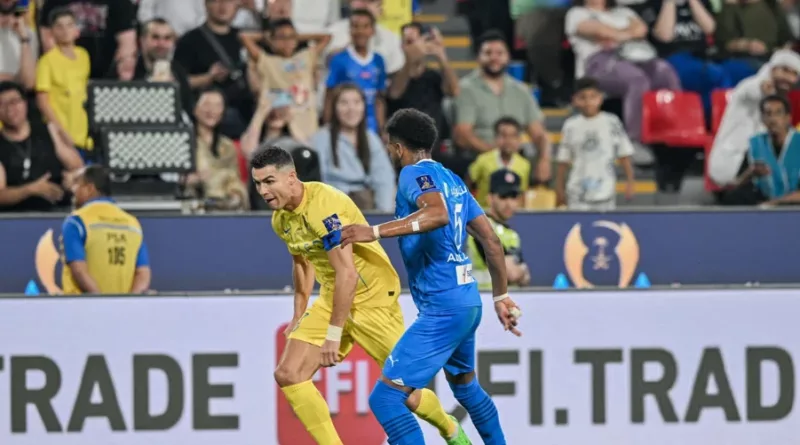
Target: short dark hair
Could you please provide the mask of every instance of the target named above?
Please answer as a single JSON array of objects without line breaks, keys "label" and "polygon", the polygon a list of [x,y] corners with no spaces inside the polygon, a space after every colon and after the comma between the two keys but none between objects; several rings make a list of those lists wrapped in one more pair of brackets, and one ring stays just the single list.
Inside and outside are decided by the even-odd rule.
[{"label": "short dark hair", "polygon": [[499,134],[500,128],[505,125],[514,127],[517,131],[521,131],[522,127],[521,123],[513,117],[509,116],[503,116],[497,120],[494,124],[494,131],[495,135]]},{"label": "short dark hair", "polygon": [[294,162],[291,154],[283,148],[272,145],[263,145],[257,149],[250,162],[251,169],[260,169],[269,166],[273,166],[277,169],[283,168],[289,166],[294,167]]},{"label": "short dark hair", "polygon": [[599,84],[596,79],[589,77],[584,77],[579,79],[575,82],[574,89],[574,93],[578,93],[584,90],[593,89],[601,91]]},{"label": "short dark hair", "polygon": [[94,164],[87,167],[83,170],[82,175],[83,180],[85,183],[93,185],[102,196],[111,196],[111,181],[109,171],[101,165]]},{"label": "short dark hair", "polygon": [[141,23],[139,33],[140,31],[140,37],[147,35],[150,29],[150,25],[162,25],[169,26],[174,31],[171,25],[167,20],[162,17],[156,17]]},{"label": "short dark hair", "polygon": [[23,87],[19,84],[13,81],[0,81],[0,94],[13,90],[16,91],[24,98],[26,97],[25,91]]},{"label": "short dark hair", "polygon": [[490,29],[481,34],[478,40],[479,44],[478,48],[482,48],[484,44],[494,42],[502,42],[507,49],[507,44],[505,35],[500,31],[496,29]]},{"label": "short dark hair", "polygon": [[278,18],[270,21],[267,29],[269,34],[272,35],[280,28],[285,27],[291,27],[294,31],[295,27],[291,19],[287,18]]},{"label": "short dark hair", "polygon": [[759,105],[759,109],[762,114],[765,110],[765,107],[767,103],[775,102],[780,103],[783,107],[785,113],[791,114],[791,107],[790,103],[787,98],[781,95],[768,95],[761,100]]},{"label": "short dark hair", "polygon": [[48,16],[47,21],[48,25],[52,27],[58,19],[66,16],[71,17],[73,21],[77,21],[76,17],[72,10],[67,7],[59,7],[52,10]]},{"label": "short dark hair", "polygon": [[419,34],[424,34],[425,32],[425,26],[421,23],[416,21],[412,21],[412,22],[405,24],[401,27],[401,33],[402,33],[407,29],[412,28],[418,30]]},{"label": "short dark hair", "polygon": [[438,138],[438,130],[435,122],[430,116],[416,109],[405,108],[397,111],[391,117],[386,124],[386,131],[392,141],[400,143],[409,149],[417,151],[431,151]]},{"label": "short dark hair", "polygon": [[359,9],[355,9],[350,12],[350,18],[358,16],[362,16],[367,17],[370,19],[372,25],[374,26],[376,23],[376,18],[369,10],[362,8],[357,8]]}]

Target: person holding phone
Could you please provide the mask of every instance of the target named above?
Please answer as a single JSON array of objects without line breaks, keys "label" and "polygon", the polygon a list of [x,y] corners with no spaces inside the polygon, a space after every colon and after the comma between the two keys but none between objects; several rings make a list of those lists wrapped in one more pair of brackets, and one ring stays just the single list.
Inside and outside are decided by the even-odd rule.
[{"label": "person holding phone", "polygon": [[769,206],[787,204],[800,204],[800,140],[791,124],[791,113],[790,104],[784,96],[776,95],[768,95],[760,101],[761,120],[767,131],[759,133],[750,138],[748,152],[740,175],[734,188],[727,193],[725,204],[742,205],[764,204]]},{"label": "person holding phone", "polygon": [[26,13],[27,5],[15,0],[0,0],[0,80],[8,80],[20,83],[27,90],[32,90],[35,86],[36,60],[39,53],[38,42],[35,32],[31,30],[27,22]]}]

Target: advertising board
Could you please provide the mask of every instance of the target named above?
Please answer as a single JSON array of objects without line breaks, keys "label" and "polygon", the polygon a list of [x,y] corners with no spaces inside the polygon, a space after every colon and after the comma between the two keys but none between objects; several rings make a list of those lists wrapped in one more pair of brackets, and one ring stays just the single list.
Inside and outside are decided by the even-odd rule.
[{"label": "advertising board", "polygon": [[[496,321],[488,295],[478,338],[478,377],[497,405],[509,444],[680,445],[796,445],[799,421],[796,362],[800,356],[800,296],[796,290],[752,290],[732,291],[639,291],[514,294],[524,312],[521,339],[504,332]],[[16,445],[176,445],[302,445],[313,444],[291,412],[271,376],[284,341],[284,324],[292,311],[292,297],[224,296],[216,297],[0,298],[0,443]],[[346,444],[382,445],[386,439],[368,409],[368,395],[381,370],[358,350],[343,363],[319,372],[315,378]],[[447,409],[464,422],[465,430],[477,442],[478,436],[441,375],[432,384]],[[417,314],[409,297],[400,297],[407,324]],[[426,443],[441,443],[437,433],[425,424]]]},{"label": "advertising board", "polygon": [[[795,228],[799,213],[795,211],[704,211],[700,212],[639,212],[585,213],[555,212],[517,215],[510,224],[521,236],[523,257],[531,272],[533,286],[553,286],[579,288],[598,286],[633,287],[642,284],[663,285],[744,284],[749,282],[770,283],[797,283],[800,279],[795,263],[797,248]],[[272,231],[269,214],[187,217],[141,217],[153,269],[153,288],[162,291],[185,291],[281,289],[291,284],[291,260],[286,248]],[[0,218],[0,268],[3,272],[0,282],[0,293],[20,293],[32,282],[43,293],[57,293],[60,288],[60,268],[57,248],[62,218]],[[406,275],[395,239],[381,240],[406,286]],[[388,221],[389,216],[369,216],[372,224]]]}]

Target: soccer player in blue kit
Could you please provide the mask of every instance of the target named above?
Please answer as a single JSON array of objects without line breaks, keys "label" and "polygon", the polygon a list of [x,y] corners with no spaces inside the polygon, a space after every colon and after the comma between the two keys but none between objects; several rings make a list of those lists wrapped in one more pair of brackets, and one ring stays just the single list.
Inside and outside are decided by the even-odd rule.
[{"label": "soccer player in blue kit", "polygon": [[387,434],[389,445],[424,445],[422,431],[405,402],[413,390],[426,387],[442,368],[456,399],[467,411],[486,445],[506,445],[495,404],[479,384],[475,375],[475,334],[482,316],[482,304],[477,284],[471,275],[472,264],[463,250],[468,232],[484,247],[490,271],[496,312],[505,329],[516,335],[521,335],[516,327],[519,309],[507,293],[507,281],[503,248],[486,216],[461,179],[449,170],[431,159],[431,148],[437,138],[436,125],[432,118],[417,110],[403,109],[395,113],[387,123],[388,147],[393,160],[401,169],[396,200],[396,220],[375,226],[353,225],[342,228],[342,245],[361,242],[370,242],[383,238],[398,237],[402,255],[409,277],[411,293],[419,312],[418,318],[404,334],[384,364],[383,374],[372,391],[369,401],[371,409]]}]

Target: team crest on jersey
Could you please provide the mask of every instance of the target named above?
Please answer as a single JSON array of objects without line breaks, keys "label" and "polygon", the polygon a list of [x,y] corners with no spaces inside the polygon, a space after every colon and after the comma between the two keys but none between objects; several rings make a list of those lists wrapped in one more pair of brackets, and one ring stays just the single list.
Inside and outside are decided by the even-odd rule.
[{"label": "team crest on jersey", "polygon": [[333,214],[323,220],[323,223],[327,231],[330,232],[341,230],[342,226],[341,222],[337,214]]},{"label": "team crest on jersey", "polygon": [[423,175],[416,178],[416,181],[421,191],[425,191],[436,187],[430,175]]}]

